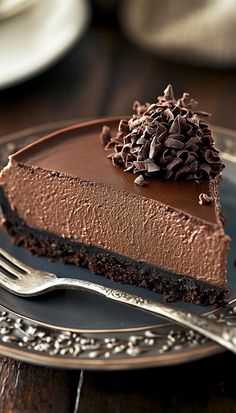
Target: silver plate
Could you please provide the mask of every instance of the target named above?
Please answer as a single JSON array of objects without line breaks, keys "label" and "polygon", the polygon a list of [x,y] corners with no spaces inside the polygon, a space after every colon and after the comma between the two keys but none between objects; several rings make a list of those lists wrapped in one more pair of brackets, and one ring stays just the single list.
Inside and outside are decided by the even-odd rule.
[{"label": "silver plate", "polygon": [[[174,364],[198,359],[224,351],[221,347],[201,336],[161,318],[108,301],[101,297],[83,292],[67,291],[56,292],[32,299],[25,299],[13,296],[0,288],[0,354],[36,364],[69,368],[106,369],[125,369]],[[236,203],[236,133],[214,126],[215,138],[218,147],[222,150],[226,167],[222,184],[221,197],[224,211],[227,217],[226,231],[232,239],[228,262],[229,301],[225,308],[214,311],[221,321],[232,324],[236,322],[236,308],[230,304],[230,298],[236,296],[236,285],[235,281],[236,269],[234,265],[236,246],[236,224],[234,219]],[[108,286],[117,287],[117,284],[103,277],[92,274],[89,270],[71,265],[63,265],[57,262],[50,262],[47,258],[30,256],[23,248],[13,246],[4,231],[0,230],[0,245],[18,258],[34,267],[57,273],[59,276],[78,277],[91,280]],[[0,146],[0,164],[4,166],[8,155],[23,145],[54,130],[79,121],[71,121],[42,126],[20,132],[2,139]],[[162,296],[134,286],[118,285],[123,290],[156,300],[162,301]],[[185,303],[175,303],[178,307],[201,313],[208,311],[213,312],[212,308]]]}]

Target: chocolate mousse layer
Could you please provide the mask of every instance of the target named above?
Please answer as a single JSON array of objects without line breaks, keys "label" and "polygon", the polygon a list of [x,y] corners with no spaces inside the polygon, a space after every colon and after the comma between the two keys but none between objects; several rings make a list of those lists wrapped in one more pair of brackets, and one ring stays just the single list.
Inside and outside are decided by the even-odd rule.
[{"label": "chocolate mousse layer", "polygon": [[[169,181],[162,179],[146,178],[148,185],[143,186],[135,185],[133,174],[125,173],[120,167],[114,167],[104,154],[104,149],[98,138],[102,125],[107,124],[115,133],[119,123],[119,118],[109,118],[77,125],[52,134],[26,147],[10,157],[8,164],[1,174],[1,184],[3,191],[1,201],[8,229],[18,243],[22,243],[36,253],[60,258],[64,261],[89,266],[93,271],[104,274],[118,281],[132,283],[165,293],[167,299],[184,299],[205,304],[212,303],[223,297],[226,290],[226,279],[225,266],[229,238],[224,233],[220,217],[220,209],[218,197],[218,177],[205,180],[199,183],[192,181]],[[199,197],[203,192],[213,199],[210,205],[200,205]]]}]

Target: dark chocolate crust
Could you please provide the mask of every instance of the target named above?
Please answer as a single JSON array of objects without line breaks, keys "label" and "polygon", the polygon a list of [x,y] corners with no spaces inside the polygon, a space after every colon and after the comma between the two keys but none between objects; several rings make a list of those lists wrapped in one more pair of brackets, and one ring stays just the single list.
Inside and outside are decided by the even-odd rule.
[{"label": "dark chocolate crust", "polygon": [[202,282],[197,281],[190,277],[173,274],[148,264],[142,262],[138,262],[115,253],[92,246],[81,244],[50,234],[45,231],[40,231],[30,228],[15,215],[6,205],[2,205],[4,218],[3,223],[11,237],[15,245],[26,247],[33,254],[40,256],[46,256],[57,259],[64,263],[69,263],[87,267],[94,273],[104,275],[108,278],[120,283],[131,284],[163,294],[165,301],[170,302],[181,300],[191,302],[202,305],[219,305],[225,302],[227,291]]}]

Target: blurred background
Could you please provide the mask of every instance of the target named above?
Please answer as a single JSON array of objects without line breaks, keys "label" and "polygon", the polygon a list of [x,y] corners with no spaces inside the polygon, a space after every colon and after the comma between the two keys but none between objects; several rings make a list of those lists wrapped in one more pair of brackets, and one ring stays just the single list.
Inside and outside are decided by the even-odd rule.
[{"label": "blurred background", "polygon": [[236,129],[236,118],[234,114],[236,95],[236,0],[76,0],[0,0],[0,136],[33,126],[65,120],[92,118],[103,116],[129,114],[134,100],[138,99],[142,102],[153,101],[161,94],[168,83],[173,83],[176,98],[185,90],[199,101],[199,108],[212,113],[211,123],[229,128]]}]

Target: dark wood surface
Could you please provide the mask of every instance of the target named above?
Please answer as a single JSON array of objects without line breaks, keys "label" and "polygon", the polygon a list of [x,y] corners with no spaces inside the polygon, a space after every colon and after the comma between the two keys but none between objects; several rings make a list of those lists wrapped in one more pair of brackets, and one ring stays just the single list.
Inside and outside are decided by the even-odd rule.
[{"label": "dark wood surface", "polygon": [[[213,123],[230,128],[236,129],[235,103],[236,97],[236,70],[222,71],[183,66],[179,63],[174,64],[163,60],[130,44],[118,31],[111,28],[93,25],[84,36],[58,64],[43,74],[22,84],[0,92],[0,136],[39,124],[76,118],[97,117],[104,115],[117,115],[129,113],[133,100],[151,101],[162,92],[167,83],[173,83],[177,95],[186,90],[199,100],[201,108],[211,112]],[[178,366],[123,372],[96,372],[64,371],[32,366],[4,358],[0,363],[0,413],[57,412],[103,413],[114,412],[149,412],[172,413],[178,412],[199,413],[231,413],[236,412],[236,388],[235,381],[236,357],[226,351],[225,353],[205,360]]]}]

